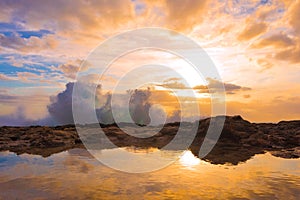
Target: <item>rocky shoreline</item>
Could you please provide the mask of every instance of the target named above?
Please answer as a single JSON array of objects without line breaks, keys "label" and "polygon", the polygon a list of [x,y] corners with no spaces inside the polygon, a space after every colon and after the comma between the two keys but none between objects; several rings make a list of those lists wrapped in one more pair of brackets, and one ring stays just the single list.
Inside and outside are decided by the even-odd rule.
[{"label": "rocky shoreline", "polygon": [[[300,120],[294,121],[282,121],[278,123],[251,123],[238,116],[219,116],[225,118],[225,123],[221,135],[212,151],[202,159],[217,164],[231,163],[235,165],[249,159],[256,154],[263,153],[267,151],[275,156],[285,158],[300,158]],[[88,139],[79,136],[74,125],[66,125],[62,126],[51,127],[43,126],[17,127],[8,127],[6,126],[0,127],[0,151],[10,151],[19,154],[27,153],[40,155],[46,157],[59,152],[74,148],[85,148],[81,140]],[[145,138],[141,138],[126,134],[123,130],[134,130],[130,124],[124,124],[117,126],[116,124],[108,125],[101,125],[102,129],[107,137],[114,145],[103,145],[101,149],[108,148],[132,146],[142,148],[155,147],[162,148],[175,138],[180,125],[183,129],[190,130],[197,123],[197,132],[189,149],[197,156],[211,120],[215,120],[219,117],[204,119],[194,123],[173,123],[167,124],[162,127],[142,127],[145,131],[151,132],[151,130],[159,128],[159,132],[152,136]],[[76,127],[92,133],[88,135],[89,139],[93,139],[93,134],[98,126],[92,125],[82,126]]]}]

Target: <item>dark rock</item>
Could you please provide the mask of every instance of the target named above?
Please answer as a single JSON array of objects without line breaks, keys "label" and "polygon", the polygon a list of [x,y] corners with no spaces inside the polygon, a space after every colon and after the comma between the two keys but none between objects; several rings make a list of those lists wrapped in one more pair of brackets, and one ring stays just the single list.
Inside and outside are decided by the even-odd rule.
[{"label": "dark rock", "polygon": [[[251,123],[245,120],[240,116],[217,116],[219,117],[203,119],[196,123],[180,122],[165,124],[157,134],[147,138],[137,138],[127,134],[119,128],[124,127],[135,128],[133,124],[126,123],[105,125],[101,124],[81,125],[76,127],[85,130],[89,133],[85,136],[85,140],[92,141],[98,141],[94,131],[101,126],[105,134],[115,146],[122,147],[133,146],[142,148],[151,147],[162,148],[175,138],[180,125],[185,131],[187,135],[193,130],[197,132],[192,143],[189,147],[194,154],[198,156],[200,148],[207,133],[209,125],[220,127],[219,120],[226,119],[219,139],[210,136],[210,141],[218,141],[213,149],[206,155],[202,158],[212,163],[219,164],[229,163],[234,164],[246,161],[254,155],[265,151],[269,151],[275,156],[286,158],[299,158],[300,154],[300,121],[282,121],[277,124],[271,123]],[[66,125],[62,126],[50,127],[45,126],[17,127],[10,127],[6,126],[0,127],[0,150],[3,151],[7,150],[15,152],[19,154],[26,153],[38,154],[44,156],[48,156],[54,153],[77,147],[84,148],[82,142],[77,133],[74,125]],[[100,148],[113,148],[114,145],[104,144]],[[182,146],[175,146],[169,148],[176,150]],[[148,127],[150,129],[157,127]]]}]

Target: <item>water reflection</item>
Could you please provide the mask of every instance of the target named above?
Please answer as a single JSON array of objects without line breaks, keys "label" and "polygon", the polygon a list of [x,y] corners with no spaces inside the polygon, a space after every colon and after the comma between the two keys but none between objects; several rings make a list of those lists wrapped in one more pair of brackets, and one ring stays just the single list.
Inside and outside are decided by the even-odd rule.
[{"label": "water reflection", "polygon": [[[109,168],[100,163],[95,159],[84,149],[73,149],[68,151],[55,154],[47,158],[39,156],[25,154],[18,156],[13,153],[7,152],[0,152],[0,199],[32,199],[36,198],[55,199],[172,199],[298,199],[300,190],[300,159],[295,159],[291,160],[274,157],[268,153],[264,154],[258,155],[244,163],[237,165],[214,165],[195,158],[191,152],[187,151],[173,164],[161,170],[155,172],[140,174],[132,174],[120,172]],[[139,154],[144,154],[143,150],[137,149]],[[152,149],[151,152],[157,152],[157,149]],[[112,149],[110,153],[114,153]]]},{"label": "water reflection", "polygon": [[179,161],[181,164],[181,165],[185,166],[190,169],[195,169],[195,165],[196,166],[200,164],[200,159],[194,156],[191,151],[185,151],[181,157],[180,157]]},{"label": "water reflection", "polygon": [[118,148],[98,150],[90,150],[91,153],[100,161],[107,166],[120,171],[132,173],[142,173],[155,171],[166,167],[173,163],[182,155],[182,151],[176,151],[166,150],[162,151],[156,148],[145,148],[127,147],[122,148]]}]

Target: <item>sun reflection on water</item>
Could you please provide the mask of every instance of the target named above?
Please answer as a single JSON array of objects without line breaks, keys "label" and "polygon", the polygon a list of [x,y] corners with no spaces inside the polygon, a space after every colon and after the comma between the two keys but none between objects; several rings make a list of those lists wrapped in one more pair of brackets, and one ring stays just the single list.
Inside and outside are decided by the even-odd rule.
[{"label": "sun reflection on water", "polygon": [[180,164],[184,166],[192,169],[195,165],[196,166],[200,164],[200,159],[194,156],[191,151],[185,151],[182,156],[181,156],[179,160]]},{"label": "sun reflection on water", "polygon": [[[34,199],[149,199],[153,200],[166,199],[285,199],[298,200],[299,193],[300,173],[299,168],[300,164],[299,159],[286,159],[274,157],[269,153],[256,155],[248,161],[235,166],[215,165],[195,157],[191,151],[186,151],[179,157],[179,152],[174,152],[178,160],[174,163],[158,171],[147,173],[124,173],[107,167],[94,158],[84,149],[74,149],[59,153],[46,158],[40,156],[27,154],[19,155],[9,152],[0,152],[0,199]],[[166,157],[175,155],[170,151],[163,151],[155,148],[146,151],[160,152]],[[103,155],[113,155],[121,149],[104,150]],[[137,156],[144,157],[143,149],[138,149]],[[147,164],[152,164],[157,160],[151,159]],[[116,160],[130,159],[120,156]],[[147,167],[141,163],[141,168]]]}]

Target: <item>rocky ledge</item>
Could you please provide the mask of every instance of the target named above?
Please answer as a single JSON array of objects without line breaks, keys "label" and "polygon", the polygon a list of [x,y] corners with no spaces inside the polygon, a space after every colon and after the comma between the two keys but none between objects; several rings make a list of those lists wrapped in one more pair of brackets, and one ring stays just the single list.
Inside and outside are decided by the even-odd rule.
[{"label": "rocky ledge", "polygon": [[[225,119],[224,127],[219,138],[213,138],[216,136],[208,136],[208,142],[217,142],[210,153],[201,158],[215,164],[230,163],[234,165],[247,160],[256,154],[263,153],[267,151],[275,156],[285,158],[300,158],[300,120],[296,121],[282,121],[276,124],[272,123],[251,123],[245,120],[240,116],[220,116],[216,117],[204,119],[194,123],[182,122],[184,123],[170,123],[160,127],[150,127],[146,126],[138,127],[132,124],[122,124],[100,125],[104,133],[100,137],[97,130],[99,124],[80,126],[68,125],[52,127],[41,126],[19,127],[0,127],[0,151],[11,151],[20,154],[25,153],[42,155],[46,157],[59,152],[73,148],[85,148],[81,141],[92,143],[102,139],[100,149],[110,148],[131,146],[143,148],[154,147],[178,150],[184,146],[188,145],[190,150],[197,156],[208,130],[209,126],[214,127],[218,127],[220,122]],[[169,142],[176,140],[180,142],[168,147]],[[194,138],[189,142],[185,140],[186,135]],[[176,136],[178,130],[182,130],[181,138]],[[79,138],[77,131],[81,133]],[[143,135],[136,135],[137,132]],[[187,134],[194,133],[190,135]]]}]

